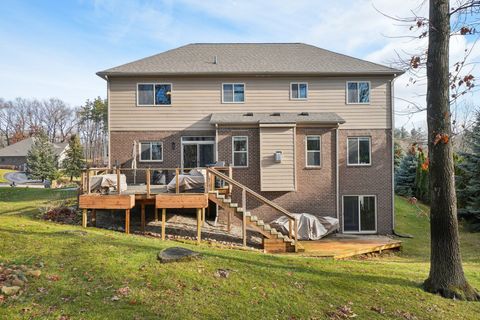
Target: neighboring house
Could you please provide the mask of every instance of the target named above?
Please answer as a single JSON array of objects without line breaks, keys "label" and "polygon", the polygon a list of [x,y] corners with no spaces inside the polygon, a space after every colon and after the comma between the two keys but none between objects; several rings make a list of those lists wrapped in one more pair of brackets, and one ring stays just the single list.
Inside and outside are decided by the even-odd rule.
[{"label": "neighboring house", "polygon": [[[35,141],[35,137],[30,137],[25,139],[1,149],[0,150],[0,165],[11,165],[15,166],[18,170],[26,171],[27,166],[26,165],[27,161],[26,159],[28,152],[31,148]],[[68,146],[68,143],[52,143],[55,152],[58,157],[59,164],[65,157],[65,152]]]},{"label": "neighboring house", "polygon": [[[97,73],[108,82],[110,153],[111,164],[118,162],[124,167],[130,167],[133,142],[139,143],[137,167],[200,167],[216,161],[224,161],[233,167],[233,178],[292,212],[305,212],[320,216],[326,215],[340,218],[342,233],[391,233],[393,229],[393,176],[392,172],[393,80],[401,71],[301,43],[267,44],[192,44]],[[258,207],[252,211],[262,210],[264,220],[274,219],[273,215],[265,218],[268,208]]]}]

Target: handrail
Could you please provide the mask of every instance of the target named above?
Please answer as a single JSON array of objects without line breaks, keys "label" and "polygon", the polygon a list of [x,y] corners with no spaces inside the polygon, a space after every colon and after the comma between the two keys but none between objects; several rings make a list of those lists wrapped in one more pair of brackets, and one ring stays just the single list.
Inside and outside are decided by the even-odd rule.
[{"label": "handrail", "polygon": [[279,211],[285,215],[292,220],[296,220],[294,216],[288,211],[282,207],[257,193],[244,185],[233,179],[232,179],[218,171],[212,168],[207,168],[207,172],[209,172],[221,179],[240,188],[245,190],[248,193],[262,202]]}]

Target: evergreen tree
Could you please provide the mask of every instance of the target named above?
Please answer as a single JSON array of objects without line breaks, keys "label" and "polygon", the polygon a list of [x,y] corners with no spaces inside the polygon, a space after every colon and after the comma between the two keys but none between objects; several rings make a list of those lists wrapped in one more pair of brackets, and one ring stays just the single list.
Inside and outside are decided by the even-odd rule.
[{"label": "evergreen tree", "polygon": [[66,151],[66,156],[62,163],[62,167],[66,175],[70,177],[70,181],[72,181],[74,177],[80,177],[81,171],[85,164],[84,158],[83,148],[78,137],[79,136],[74,135],[70,138],[68,147]]},{"label": "evergreen tree", "polygon": [[463,161],[458,165],[462,173],[460,177],[456,182],[460,198],[464,200],[464,208],[460,208],[458,215],[468,221],[474,231],[480,231],[480,113],[478,113],[476,117],[476,122],[471,133],[469,141],[471,152],[463,154]]},{"label": "evergreen tree", "polygon": [[43,181],[46,179],[53,180],[57,179],[58,174],[57,165],[57,157],[55,153],[52,145],[49,141],[47,136],[42,133],[36,137],[33,144],[31,148],[27,154],[27,163],[29,175],[34,179],[39,179]]},{"label": "evergreen tree", "polygon": [[404,152],[401,147],[400,145],[396,140],[394,143],[394,168],[395,172],[397,171],[404,156]]},{"label": "evergreen tree", "polygon": [[405,196],[413,196],[415,193],[415,181],[416,175],[417,159],[415,155],[414,147],[411,148],[413,149],[409,151],[407,155],[402,158],[400,165],[395,175],[395,193]]},{"label": "evergreen tree", "polygon": [[415,196],[419,199],[423,201],[428,203],[429,199],[429,192],[428,188],[429,188],[428,174],[429,162],[427,157],[423,151],[420,147],[418,147],[417,158],[417,162],[415,182]]}]

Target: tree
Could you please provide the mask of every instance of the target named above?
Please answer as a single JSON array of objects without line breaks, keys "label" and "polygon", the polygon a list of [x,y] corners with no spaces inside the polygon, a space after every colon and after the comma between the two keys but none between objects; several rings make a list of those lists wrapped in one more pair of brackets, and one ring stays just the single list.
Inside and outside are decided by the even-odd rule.
[{"label": "tree", "polygon": [[68,147],[65,153],[66,153],[65,159],[62,162],[62,167],[66,175],[70,177],[70,181],[72,181],[74,177],[80,176],[82,170],[85,164],[84,158],[83,148],[77,135],[73,135],[69,141]]},{"label": "tree", "polygon": [[401,147],[399,143],[396,140],[394,143],[394,168],[395,172],[397,171],[401,163],[402,159],[404,156],[404,152]]},{"label": "tree", "polygon": [[395,173],[395,193],[403,196],[410,197],[415,194],[415,181],[417,164],[417,160],[415,154],[415,149],[416,148],[412,147],[407,154],[403,157],[399,166]]},{"label": "tree", "polygon": [[457,179],[457,189],[459,197],[462,201],[459,205],[459,217],[464,219],[471,224],[469,225],[473,231],[480,231],[480,111],[476,117],[476,123],[469,135],[468,143],[470,146],[471,152],[462,154],[463,157],[462,162],[458,165],[460,172]]},{"label": "tree", "polygon": [[33,144],[27,155],[27,163],[29,174],[33,179],[39,179],[43,181],[46,179],[54,180],[58,177],[57,162],[57,157],[54,151],[52,144],[48,141],[48,137],[43,133],[38,136],[33,139],[35,139]]},{"label": "tree", "polygon": [[85,147],[85,157],[93,162],[103,161],[103,158],[106,154],[106,148],[108,143],[107,139],[108,123],[107,117],[108,113],[107,101],[98,97],[92,101],[87,100],[84,106],[81,107],[77,113],[79,120],[78,131],[82,142]]},{"label": "tree", "polygon": [[452,146],[449,140],[451,132],[450,89],[449,50],[451,14],[449,0],[429,0],[428,45],[426,70],[427,74],[427,97],[426,101],[428,133],[428,142],[430,158],[430,180],[429,185],[431,204],[430,226],[431,230],[431,247],[430,270],[428,277],[423,284],[426,291],[441,295],[445,297],[472,300],[480,300],[480,295],[468,283],[464,274],[460,253],[454,175],[453,153]]}]

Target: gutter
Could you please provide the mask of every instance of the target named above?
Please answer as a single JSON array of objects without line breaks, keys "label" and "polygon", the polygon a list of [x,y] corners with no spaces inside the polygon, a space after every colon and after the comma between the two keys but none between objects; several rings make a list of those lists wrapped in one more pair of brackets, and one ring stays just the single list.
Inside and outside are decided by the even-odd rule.
[{"label": "gutter", "polygon": [[336,216],[340,224],[340,217],[339,202],[340,198],[339,185],[339,150],[338,152],[339,138],[338,136],[339,132],[339,123],[337,123],[337,127],[335,129],[335,145],[336,143],[335,152],[336,172],[335,177],[336,175]]}]

